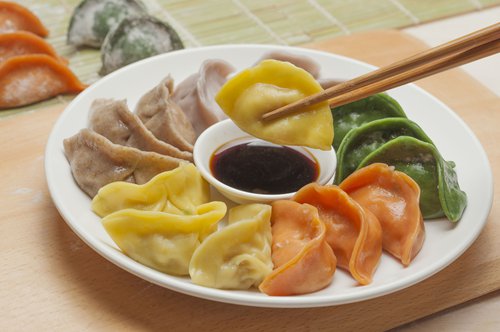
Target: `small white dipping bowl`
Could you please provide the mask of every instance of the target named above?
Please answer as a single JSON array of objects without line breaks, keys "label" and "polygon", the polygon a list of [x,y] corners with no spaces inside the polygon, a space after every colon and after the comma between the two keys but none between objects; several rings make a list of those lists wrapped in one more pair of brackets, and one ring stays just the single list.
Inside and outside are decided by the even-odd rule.
[{"label": "small white dipping bowl", "polygon": [[[194,162],[204,179],[208,182],[223,195],[232,201],[239,204],[256,203],[268,203],[276,200],[285,199],[290,199],[296,192],[280,194],[261,194],[248,192],[228,186],[215,178],[211,171],[210,166],[211,158],[216,151],[226,144],[238,141],[246,142],[250,139],[258,140],[236,126],[232,120],[228,119],[217,123],[205,130],[198,138],[194,146],[193,156]],[[319,175],[317,181],[320,185],[332,184],[336,167],[336,155],[333,149],[326,151],[302,147],[291,147],[308,155],[313,157],[317,162],[319,166]]]}]

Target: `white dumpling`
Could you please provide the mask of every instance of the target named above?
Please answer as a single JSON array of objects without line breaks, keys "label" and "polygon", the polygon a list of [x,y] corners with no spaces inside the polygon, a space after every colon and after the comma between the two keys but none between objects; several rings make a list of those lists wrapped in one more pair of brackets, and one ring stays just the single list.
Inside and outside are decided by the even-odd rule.
[{"label": "white dumpling", "polygon": [[258,286],[267,275],[272,272],[273,266],[271,255],[271,227],[270,223],[271,211],[271,206],[263,204],[250,204],[236,207],[229,211],[228,226],[208,236],[196,250],[193,255],[189,268],[190,277],[194,283],[208,287],[226,289],[247,289],[253,286]]},{"label": "white dumpling", "polygon": [[228,117],[226,115],[215,101],[215,96],[226,81],[228,76],[236,69],[225,61],[213,59],[214,60],[206,60],[201,66],[198,73],[192,75],[187,78],[176,87],[171,99],[182,109],[191,122],[197,135],[201,134],[206,128]]},{"label": "white dumpling", "polygon": [[193,215],[188,215],[169,213],[158,211],[147,211],[132,209],[120,210],[108,215],[102,219],[103,226],[113,240],[124,253],[133,259],[149,267],[168,274],[181,275],[187,275],[192,254],[206,236],[215,230],[219,221],[223,218],[226,212],[226,205],[222,202],[210,202],[199,206]]}]

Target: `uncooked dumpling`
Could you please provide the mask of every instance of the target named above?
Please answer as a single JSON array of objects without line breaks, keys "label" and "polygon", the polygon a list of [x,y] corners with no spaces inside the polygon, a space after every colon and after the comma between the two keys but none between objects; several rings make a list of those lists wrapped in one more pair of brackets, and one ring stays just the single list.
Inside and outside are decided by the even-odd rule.
[{"label": "uncooked dumpling", "polygon": [[41,54],[18,55],[0,63],[0,109],[26,105],[51,98],[60,94],[81,92],[86,86],[80,82],[67,66],[49,55]]},{"label": "uncooked dumpling", "polygon": [[191,122],[197,135],[201,134],[206,128],[217,122],[227,118],[226,115],[215,101],[215,97],[222,86],[227,80],[228,75],[235,71],[234,67],[228,63],[222,60],[217,60],[206,60],[202,65],[198,73],[191,75],[176,87],[172,96],[173,101],[180,106]]},{"label": "uncooked dumpling", "polygon": [[253,286],[258,286],[262,281],[272,270],[273,266],[271,258],[271,227],[270,223],[271,211],[271,206],[263,204],[251,204],[235,207],[229,211],[228,225],[222,229],[208,236],[194,252],[189,268],[189,273],[193,282],[200,285],[216,288],[231,289],[247,289]]},{"label": "uncooked dumpling", "polygon": [[67,35],[67,43],[77,46],[87,46],[100,48],[103,41],[111,28],[113,28],[123,19],[127,16],[144,14],[147,11],[141,1],[135,0],[84,0],[76,7],[72,15]]},{"label": "uncooked dumpling", "polygon": [[172,77],[168,76],[158,85],[141,97],[135,109],[135,112],[148,129],[152,132],[154,136],[163,141],[175,146],[181,150],[192,152],[194,143],[196,136],[192,125],[180,107],[171,100],[171,94],[173,90],[173,82]]},{"label": "uncooked dumpling", "polygon": [[92,103],[91,108],[89,122],[89,128],[109,139],[113,143],[136,148],[145,151],[150,151],[177,158],[192,161],[192,153],[180,150],[174,146],[157,139],[144,125],[137,115],[129,111],[126,101],[122,100],[104,99],[97,99]]},{"label": "uncooked dumpling", "polygon": [[281,107],[310,95],[323,91],[320,85],[308,72],[289,63],[275,60],[264,60],[259,65],[242,71],[232,78],[224,85],[216,96],[216,100],[227,115],[244,131],[256,137],[281,145],[297,145],[330,151],[333,138],[333,121],[328,102],[323,102],[309,107],[298,113],[271,120],[261,120],[262,115],[277,108]]},{"label": "uncooked dumpling", "polygon": [[100,188],[109,183],[117,181],[123,181],[141,184],[146,182],[159,173],[176,168],[182,163],[187,162],[183,160],[162,155],[152,152],[146,152],[133,148],[114,144],[104,137],[88,129],[83,129],[77,134],[64,140],[64,150],[70,164],[73,176],[81,189],[91,197],[95,196]]},{"label": "uncooked dumpling", "polygon": [[42,37],[48,37],[49,32],[37,16],[27,8],[17,3],[8,1],[0,1],[0,33],[19,31],[28,31]]},{"label": "uncooked dumpling", "polygon": [[44,39],[32,33],[25,31],[15,31],[17,32],[1,33],[0,36],[0,63],[10,58],[21,55],[34,54],[44,54],[52,57],[60,61],[66,65],[68,61],[58,56],[54,48]]},{"label": "uncooked dumpling", "polygon": [[102,66],[99,72],[100,75],[106,75],[124,66],[143,59],[156,55],[184,48],[182,41],[175,30],[169,25],[151,16],[144,15],[142,16],[133,16],[125,18],[114,28],[110,30],[102,44],[101,51]]}]

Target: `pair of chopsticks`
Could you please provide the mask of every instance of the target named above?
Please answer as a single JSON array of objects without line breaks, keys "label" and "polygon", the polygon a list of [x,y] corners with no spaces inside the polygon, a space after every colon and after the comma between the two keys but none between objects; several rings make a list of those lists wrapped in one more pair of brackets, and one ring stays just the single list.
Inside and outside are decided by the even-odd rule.
[{"label": "pair of chopsticks", "polygon": [[261,115],[263,120],[270,120],[279,118],[305,109],[305,107],[329,100],[330,107],[337,107],[369,96],[373,94],[385,91],[438,73],[500,52],[500,22],[493,25],[461,37],[439,46],[358,77],[331,87],[323,91]]}]

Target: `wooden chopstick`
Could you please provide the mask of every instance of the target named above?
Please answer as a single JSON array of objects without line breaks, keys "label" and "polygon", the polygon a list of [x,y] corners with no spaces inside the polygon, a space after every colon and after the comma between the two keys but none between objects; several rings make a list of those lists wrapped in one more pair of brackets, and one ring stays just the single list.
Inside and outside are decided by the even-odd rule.
[{"label": "wooden chopstick", "polygon": [[334,86],[319,93],[300,100],[264,114],[262,120],[272,120],[304,109],[308,106],[330,99],[330,106],[335,107],[402,85],[475,60],[494,54],[499,51],[497,43],[500,39],[500,22],[486,28],[482,29],[439,46],[358,77]]}]

